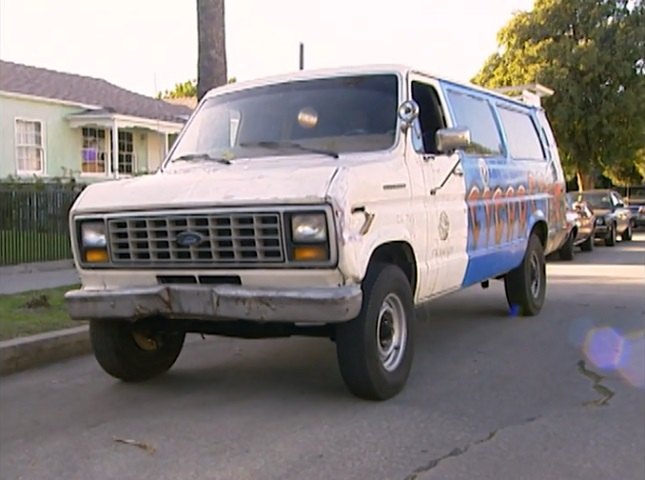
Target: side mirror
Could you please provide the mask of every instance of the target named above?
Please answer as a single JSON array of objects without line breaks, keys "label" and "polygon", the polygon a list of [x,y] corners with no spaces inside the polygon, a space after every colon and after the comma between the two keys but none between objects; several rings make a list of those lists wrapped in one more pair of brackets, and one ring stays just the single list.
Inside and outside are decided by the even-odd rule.
[{"label": "side mirror", "polygon": [[616,208],[623,208],[625,207],[624,203],[620,202],[619,202],[616,204]]},{"label": "side mirror", "polygon": [[465,127],[455,127],[451,128],[440,129],[436,133],[436,146],[439,151],[445,153],[451,153],[456,150],[468,148],[471,144],[471,137],[470,130]]},{"label": "side mirror", "polygon": [[419,113],[419,105],[413,100],[407,100],[401,104],[398,110],[398,116],[402,123],[401,127],[404,132],[409,128],[418,117]]}]

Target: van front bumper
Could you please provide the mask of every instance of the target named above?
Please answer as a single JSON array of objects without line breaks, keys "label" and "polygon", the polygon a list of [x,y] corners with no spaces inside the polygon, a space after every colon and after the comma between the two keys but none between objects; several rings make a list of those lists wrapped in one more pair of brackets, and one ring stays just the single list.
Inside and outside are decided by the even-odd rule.
[{"label": "van front bumper", "polygon": [[244,320],[261,322],[326,323],[337,323],[350,320],[358,316],[361,308],[362,292],[359,286],[275,289],[222,285],[215,286],[193,285],[156,285],[158,286],[94,290],[72,290],[65,295],[66,307],[71,318],[77,320],[110,319],[134,320],[152,317],[214,321]]}]

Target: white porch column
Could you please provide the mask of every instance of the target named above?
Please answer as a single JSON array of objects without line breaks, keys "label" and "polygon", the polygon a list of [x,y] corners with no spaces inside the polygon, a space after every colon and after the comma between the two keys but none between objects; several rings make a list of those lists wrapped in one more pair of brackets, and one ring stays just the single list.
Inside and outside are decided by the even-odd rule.
[{"label": "white porch column", "polygon": [[165,147],[164,150],[164,154],[163,158],[165,159],[166,155],[167,156],[169,149],[169,135],[166,131],[164,134]]},{"label": "white porch column", "polygon": [[119,179],[118,156],[118,126],[115,118],[112,125],[112,161],[114,178]]}]

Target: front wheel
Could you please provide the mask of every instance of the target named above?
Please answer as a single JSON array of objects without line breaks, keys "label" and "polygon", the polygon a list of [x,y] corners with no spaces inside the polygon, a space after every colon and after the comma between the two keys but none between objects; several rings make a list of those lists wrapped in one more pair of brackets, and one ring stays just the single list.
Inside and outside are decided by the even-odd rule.
[{"label": "front wheel", "polygon": [[610,226],[605,239],[605,245],[608,246],[614,246],[616,243],[617,234],[615,225],[614,224],[610,225]]},{"label": "front wheel", "polygon": [[593,250],[594,248],[594,241],[595,233],[596,232],[592,231],[589,236],[581,245],[581,247],[582,251],[589,252]]},{"label": "front wheel", "polygon": [[559,256],[561,260],[565,260],[569,261],[574,259],[574,249],[575,231],[571,231],[569,234],[565,243],[559,250]]},{"label": "front wheel", "polygon": [[534,316],[540,312],[545,300],[547,279],[543,244],[534,232],[529,239],[528,246],[521,264],[505,276],[505,293],[511,312],[516,312],[524,316]]},{"label": "front wheel", "polygon": [[90,325],[90,338],[96,359],[102,368],[110,375],[127,382],[143,381],[163,373],[172,367],[182,349],[186,333],[180,332],[164,332],[152,329],[143,329],[130,322],[103,320],[91,320]]},{"label": "front wheel", "polygon": [[402,390],[410,373],[413,355],[414,311],[413,297],[409,281],[401,269],[393,265],[377,263],[370,267],[363,283],[363,304],[359,316],[353,320],[336,326],[337,356],[342,377],[349,390],[358,397],[370,400],[385,400],[394,396]]}]

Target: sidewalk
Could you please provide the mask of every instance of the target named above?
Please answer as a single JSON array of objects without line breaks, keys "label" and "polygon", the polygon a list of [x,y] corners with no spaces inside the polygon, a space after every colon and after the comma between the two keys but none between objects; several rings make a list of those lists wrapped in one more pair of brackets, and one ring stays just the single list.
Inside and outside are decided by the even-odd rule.
[{"label": "sidewalk", "polygon": [[[81,326],[0,341],[0,376],[18,372],[30,368],[79,355],[89,353],[91,349],[87,324]],[[79,278],[71,260],[66,261],[25,264],[0,267],[0,295],[21,293],[36,290],[59,287],[80,283]]]},{"label": "sidewalk", "polygon": [[40,264],[4,267],[0,267],[0,295],[19,293],[30,291],[64,286],[76,284],[80,282],[78,275],[75,269],[71,266],[71,262],[53,262]]}]

